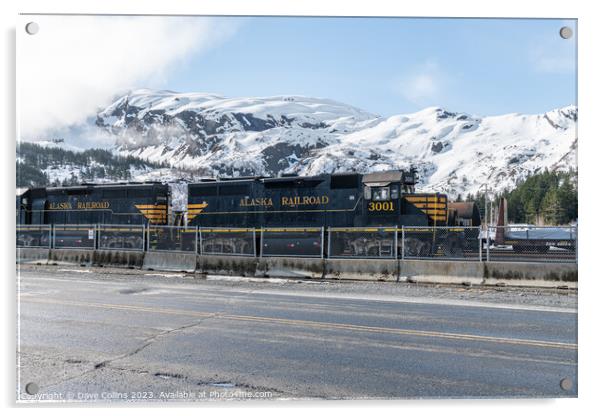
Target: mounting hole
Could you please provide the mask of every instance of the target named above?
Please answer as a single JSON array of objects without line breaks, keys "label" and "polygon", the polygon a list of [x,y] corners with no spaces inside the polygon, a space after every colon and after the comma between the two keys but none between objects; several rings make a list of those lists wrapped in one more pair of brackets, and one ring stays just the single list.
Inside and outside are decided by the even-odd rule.
[{"label": "mounting hole", "polygon": [[30,395],[34,395],[38,393],[39,389],[39,387],[36,383],[32,382],[26,384],[25,389],[26,393]]},{"label": "mounting hole", "polygon": [[565,26],[560,29],[559,33],[562,39],[569,39],[571,38],[573,34],[573,30],[569,27],[567,26]]},{"label": "mounting hole", "polygon": [[26,32],[31,35],[38,33],[39,29],[39,25],[35,22],[30,22],[26,24],[25,29]]},{"label": "mounting hole", "polygon": [[573,385],[572,381],[571,379],[567,377],[568,378],[563,378],[560,382],[560,386],[563,390],[568,391],[572,389]]}]

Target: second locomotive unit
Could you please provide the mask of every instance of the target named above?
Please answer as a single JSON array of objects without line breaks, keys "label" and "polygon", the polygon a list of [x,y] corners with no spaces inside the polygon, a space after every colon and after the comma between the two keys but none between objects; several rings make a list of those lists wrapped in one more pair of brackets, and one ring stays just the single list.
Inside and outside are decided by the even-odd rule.
[{"label": "second locomotive unit", "polygon": [[448,225],[456,220],[449,215],[447,195],[415,193],[416,173],[412,171],[393,171],[365,174],[326,174],[314,176],[285,176],[274,178],[255,177],[226,179],[209,179],[188,186],[188,224],[193,226],[214,227],[307,227],[424,226]]},{"label": "second locomotive unit", "polygon": [[[466,244],[462,229],[447,231],[443,240],[433,227],[459,225],[458,211],[445,195],[440,193],[415,193],[417,179],[415,170],[405,171],[390,171],[366,174],[351,173],[308,176],[285,175],[277,178],[253,177],[229,179],[208,179],[188,186],[187,223],[192,226],[257,228],[268,227],[340,227],[414,227],[405,242],[406,255],[429,255],[441,250],[445,256],[460,255]],[[382,251],[383,238],[373,234],[369,237],[360,236],[356,233],[349,233],[348,237],[337,240],[338,251],[353,254],[379,255]],[[468,220],[472,226],[481,225],[477,210],[476,217]],[[290,243],[287,235],[282,235],[283,241],[274,243],[283,246]],[[358,238],[373,238],[373,242],[358,242]]]}]

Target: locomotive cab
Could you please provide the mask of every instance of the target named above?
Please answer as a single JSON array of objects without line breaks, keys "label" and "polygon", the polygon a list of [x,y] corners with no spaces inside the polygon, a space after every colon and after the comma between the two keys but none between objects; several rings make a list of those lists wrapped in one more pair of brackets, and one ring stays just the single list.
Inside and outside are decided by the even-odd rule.
[{"label": "locomotive cab", "polygon": [[401,196],[405,193],[409,193],[413,192],[415,183],[415,172],[413,169],[408,172],[402,171],[389,171],[367,174],[362,177],[364,204],[364,211],[365,225],[402,225],[401,217],[402,211]]}]

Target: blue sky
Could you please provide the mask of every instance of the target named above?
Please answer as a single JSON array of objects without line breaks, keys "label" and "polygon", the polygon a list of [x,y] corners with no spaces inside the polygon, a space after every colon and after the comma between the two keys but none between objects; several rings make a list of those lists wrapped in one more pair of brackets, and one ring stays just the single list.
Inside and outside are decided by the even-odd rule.
[{"label": "blue sky", "polygon": [[215,92],[231,97],[291,94],[332,98],[385,116],[415,111],[431,105],[482,115],[493,115],[513,112],[536,113],[571,104],[576,104],[576,36],[566,41],[559,36],[560,26],[571,26],[576,33],[576,22],[569,20],[358,18],[218,18],[218,24],[238,26],[234,35],[207,51],[190,56],[167,74],[165,86],[171,90]]}]

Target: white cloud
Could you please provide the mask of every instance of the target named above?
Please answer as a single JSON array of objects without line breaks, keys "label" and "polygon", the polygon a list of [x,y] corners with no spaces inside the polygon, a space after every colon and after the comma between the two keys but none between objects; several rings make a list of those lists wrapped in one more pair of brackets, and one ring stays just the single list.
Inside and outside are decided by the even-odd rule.
[{"label": "white cloud", "polygon": [[19,125],[21,137],[32,139],[50,129],[59,129],[67,125],[81,123],[101,106],[108,104],[115,94],[140,86],[157,87],[164,86],[167,74],[176,65],[184,63],[191,55],[201,53],[219,44],[236,32],[237,26],[230,20],[196,17],[190,18],[91,16],[21,16],[21,27],[33,20],[39,24],[39,32],[35,35],[20,34],[17,55]]},{"label": "white cloud", "polygon": [[397,91],[407,100],[412,103],[420,106],[427,105],[438,105],[437,101],[440,100],[446,83],[446,77],[440,69],[439,65],[433,61],[429,61],[416,67],[403,76],[396,86]]},{"label": "white cloud", "polygon": [[439,87],[436,80],[432,74],[418,74],[408,81],[407,89],[406,94],[410,99],[415,100],[420,100],[429,98],[435,96],[439,90]]}]

